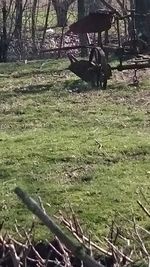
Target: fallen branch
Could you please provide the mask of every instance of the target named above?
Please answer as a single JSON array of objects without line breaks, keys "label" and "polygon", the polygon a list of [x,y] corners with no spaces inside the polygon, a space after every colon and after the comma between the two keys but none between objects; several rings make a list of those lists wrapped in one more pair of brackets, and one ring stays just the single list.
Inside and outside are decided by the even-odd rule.
[{"label": "fallen branch", "polygon": [[53,220],[46,214],[43,211],[39,206],[32,198],[28,196],[28,194],[18,187],[16,187],[14,191],[16,194],[22,201],[32,213],[36,215],[48,228],[52,233],[56,235],[63,244],[78,258],[82,260],[86,267],[104,267],[103,265],[99,263],[87,254],[86,253],[85,249],[79,244],[77,244],[65,234]]}]

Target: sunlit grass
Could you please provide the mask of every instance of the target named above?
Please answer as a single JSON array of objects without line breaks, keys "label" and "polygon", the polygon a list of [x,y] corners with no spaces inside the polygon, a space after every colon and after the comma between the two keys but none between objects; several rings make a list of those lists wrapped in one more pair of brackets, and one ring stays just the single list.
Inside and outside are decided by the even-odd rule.
[{"label": "sunlit grass", "polygon": [[[13,193],[15,186],[20,186],[26,190],[35,198],[41,196],[44,203],[49,203],[48,214],[55,214],[61,209],[67,208],[70,203],[81,220],[88,229],[97,235],[104,234],[106,230],[105,226],[119,213],[129,219],[133,211],[137,214],[139,223],[146,225],[148,220],[138,206],[136,201],[141,197],[140,193],[141,188],[149,200],[150,181],[149,156],[150,151],[148,98],[149,94],[149,82],[143,82],[139,88],[130,88],[124,83],[111,81],[106,91],[95,90],[78,80],[66,70],[62,71],[69,65],[67,61],[58,60],[58,61],[37,62],[4,64],[0,64],[0,113],[0,167],[1,197],[0,202],[1,220],[5,220],[5,227],[14,230],[15,219],[23,225],[31,223],[32,215],[26,210]],[[44,231],[39,224],[37,236],[42,236]]]}]

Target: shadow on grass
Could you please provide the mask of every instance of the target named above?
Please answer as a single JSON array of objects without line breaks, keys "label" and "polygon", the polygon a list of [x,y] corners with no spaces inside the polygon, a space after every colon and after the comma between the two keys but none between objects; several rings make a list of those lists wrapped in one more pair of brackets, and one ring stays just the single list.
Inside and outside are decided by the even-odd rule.
[{"label": "shadow on grass", "polygon": [[4,103],[5,102],[6,103],[9,98],[16,96],[17,95],[12,92],[5,91],[7,92],[3,91],[1,92],[0,93],[0,103]]},{"label": "shadow on grass", "polygon": [[12,78],[20,78],[28,76],[32,77],[30,76],[34,75],[51,75],[56,73],[59,74],[64,71],[63,69],[59,70],[55,69],[50,70],[52,69],[41,70],[43,69],[38,69],[34,70],[29,70],[19,71],[13,72],[10,74]]},{"label": "shadow on grass", "polygon": [[101,90],[101,89],[97,87],[93,87],[89,84],[91,83],[84,82],[83,80],[79,79],[77,80],[68,80],[64,82],[64,89],[65,89],[69,92],[73,92],[80,93],[84,92],[95,91],[95,90],[97,91]]},{"label": "shadow on grass", "polygon": [[[129,91],[130,89],[128,85],[122,82],[116,84],[112,79],[112,81],[108,80],[108,84],[106,89],[103,89],[99,87],[94,87],[89,83],[85,82],[80,79],[76,80],[68,80],[64,82],[64,88],[68,90],[66,91],[80,93],[84,92],[97,91],[113,91],[117,92],[124,91]],[[134,88],[133,88],[134,90],[136,89]]]},{"label": "shadow on grass", "polygon": [[10,174],[8,170],[4,168],[0,168],[0,179],[5,180],[3,179],[8,179],[10,176]]},{"label": "shadow on grass", "polygon": [[46,92],[50,90],[51,90],[51,89],[53,85],[52,83],[48,83],[46,84],[30,85],[23,87],[22,87],[15,89],[14,90],[15,93],[28,94],[33,94]]},{"label": "shadow on grass", "polygon": [[18,71],[11,73],[11,77],[15,78],[19,78],[29,76],[41,74],[45,74],[46,75],[50,74],[50,70],[45,70],[45,71],[39,69],[35,70],[31,70],[33,71],[30,70],[17,72]]},{"label": "shadow on grass", "polygon": [[17,97],[19,93],[20,94],[24,94],[22,95],[29,94],[39,94],[39,93],[41,94],[48,91],[53,90],[53,84],[51,83],[47,83],[49,84],[45,84],[31,85],[23,87],[17,88],[10,92],[8,91],[1,91],[0,94],[0,103],[7,102],[8,100],[9,99],[13,97]]},{"label": "shadow on grass", "polygon": [[11,75],[5,74],[0,74],[0,79],[9,78],[10,76]]}]

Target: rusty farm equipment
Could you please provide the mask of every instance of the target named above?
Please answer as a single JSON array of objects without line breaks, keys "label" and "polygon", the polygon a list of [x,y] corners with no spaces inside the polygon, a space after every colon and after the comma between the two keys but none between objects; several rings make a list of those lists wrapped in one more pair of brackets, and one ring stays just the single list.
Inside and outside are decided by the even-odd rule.
[{"label": "rusty farm equipment", "polygon": [[[68,32],[72,32],[76,34],[87,34],[88,45],[85,46],[73,47],[70,49],[85,48],[89,50],[89,57],[87,60],[83,59],[79,60],[70,53],[68,55],[70,62],[69,70],[74,73],[83,80],[90,83],[95,86],[105,89],[107,85],[107,81],[112,75],[112,70],[116,70],[120,71],[127,70],[135,70],[134,74],[133,81],[136,85],[138,82],[136,72],[139,69],[150,68],[150,59],[148,55],[149,51],[149,43],[145,40],[139,37],[136,28],[136,20],[139,16],[143,16],[148,17],[150,23],[150,14],[137,14],[135,10],[131,10],[124,16],[120,16],[117,12],[113,11],[103,10],[98,10],[97,12],[91,13],[80,20],[72,24]],[[112,26],[112,22],[116,27],[117,44],[113,45],[109,45],[109,40],[107,43],[103,44],[101,37],[102,32],[108,33]],[[123,39],[121,35],[120,23],[127,22],[130,26],[130,30],[127,37]],[[119,64],[115,66],[111,66],[111,63],[108,64],[108,54],[115,53],[119,61]],[[97,33],[99,37],[98,40],[99,40],[97,45],[91,44],[88,33]],[[128,58],[133,59],[128,62]]]},{"label": "rusty farm equipment", "polygon": [[69,70],[71,71],[81,78],[83,80],[87,82],[90,82],[92,86],[96,86],[105,89],[107,85],[107,81],[111,76],[112,75],[110,66],[107,62],[104,51],[99,47],[93,47],[91,50],[89,57],[89,60],[85,60],[81,59],[82,60],[77,60],[75,57],[70,54],[68,54],[71,64],[70,63]]}]

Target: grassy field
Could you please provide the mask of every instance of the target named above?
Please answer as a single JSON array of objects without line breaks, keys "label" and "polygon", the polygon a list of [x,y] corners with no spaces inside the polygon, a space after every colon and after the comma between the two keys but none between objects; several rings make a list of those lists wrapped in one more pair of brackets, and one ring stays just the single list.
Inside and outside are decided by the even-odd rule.
[{"label": "grassy field", "polygon": [[[16,219],[23,226],[31,224],[32,216],[18,200],[13,191],[16,185],[25,189],[36,199],[40,196],[45,204],[49,215],[57,214],[59,210],[67,209],[71,205],[86,229],[99,237],[107,232],[107,226],[115,217],[120,223],[135,213],[137,221],[146,227],[150,228],[147,218],[137,204],[137,199],[144,201],[140,193],[141,189],[150,201],[150,136],[150,114],[149,105],[150,95],[149,88],[150,82],[144,80],[139,88],[129,87],[125,81],[119,82],[115,79],[109,82],[107,91],[92,90],[86,85],[78,80],[66,70],[61,71],[69,62],[61,61],[48,61],[45,65],[40,62],[0,64],[0,184],[0,208],[1,214],[0,221],[5,220],[5,228],[15,232],[14,224]],[[36,237],[43,237],[45,232],[38,222]]]}]

